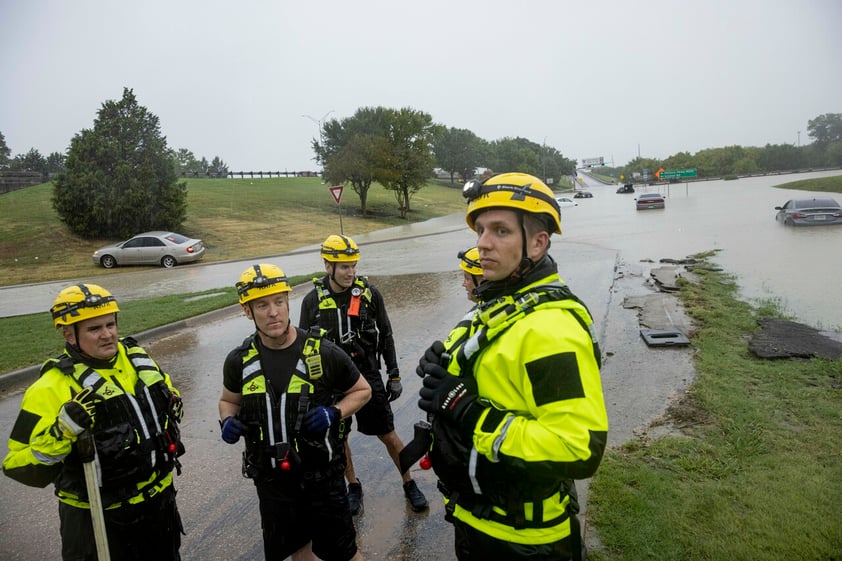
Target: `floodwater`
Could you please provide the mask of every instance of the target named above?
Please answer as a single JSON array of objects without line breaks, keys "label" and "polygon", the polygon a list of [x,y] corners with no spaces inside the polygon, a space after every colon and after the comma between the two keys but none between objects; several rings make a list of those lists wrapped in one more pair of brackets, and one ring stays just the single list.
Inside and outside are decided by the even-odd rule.
[{"label": "floodwater", "polygon": [[[595,194],[593,199],[577,199],[578,207],[562,209],[563,241],[567,243],[591,245],[616,249],[629,261],[648,259],[681,258],[699,252],[719,250],[713,260],[728,272],[736,275],[742,297],[751,302],[772,300],[799,321],[820,329],[835,330],[842,328],[842,291],[834,289],[842,278],[842,226],[791,228],[776,222],[774,208],[790,199],[829,195],[841,200],[839,195],[774,188],[774,186],[802,179],[840,175],[840,170],[836,171],[675,184],[658,187],[636,186],[637,194],[615,194],[616,186],[602,186],[589,179],[588,189]],[[635,211],[633,197],[645,192],[659,192],[666,197],[666,209]]]}]

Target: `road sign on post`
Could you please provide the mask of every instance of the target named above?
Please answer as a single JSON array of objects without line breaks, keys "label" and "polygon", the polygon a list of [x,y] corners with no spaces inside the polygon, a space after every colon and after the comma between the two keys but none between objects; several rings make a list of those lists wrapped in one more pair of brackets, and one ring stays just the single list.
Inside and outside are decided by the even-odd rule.
[{"label": "road sign on post", "polygon": [[340,230],[340,234],[344,234],[342,222],[342,213],[340,201],[341,201],[342,195],[344,189],[343,185],[329,187],[330,192],[336,203],[339,216]]},{"label": "road sign on post", "polygon": [[344,186],[341,185],[337,186],[333,186],[329,187],[330,192],[336,203],[336,204],[340,204],[341,199],[344,187]]}]

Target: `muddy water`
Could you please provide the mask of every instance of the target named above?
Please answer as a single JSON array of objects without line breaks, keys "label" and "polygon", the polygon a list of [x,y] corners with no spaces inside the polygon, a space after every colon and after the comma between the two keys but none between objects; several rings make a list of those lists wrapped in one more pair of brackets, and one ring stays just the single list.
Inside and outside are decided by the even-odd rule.
[{"label": "muddy water", "polygon": [[637,187],[637,193],[659,192],[666,197],[666,210],[635,211],[634,194],[615,194],[616,186],[602,186],[591,183],[587,188],[595,194],[593,199],[577,199],[578,207],[562,209],[563,238],[566,243],[594,245],[616,249],[629,261],[668,257],[679,258],[696,252],[720,250],[714,260],[737,277],[743,296],[750,300],[771,299],[780,303],[785,311],[805,323],[824,329],[842,329],[842,290],[835,289],[842,277],[842,226],[798,228],[784,227],[774,219],[776,207],[790,199],[832,195],[842,203],[842,196],[774,188],[773,186],[801,179],[839,175],[840,171],[830,172],[747,178],[737,180],[674,184],[667,187]]}]

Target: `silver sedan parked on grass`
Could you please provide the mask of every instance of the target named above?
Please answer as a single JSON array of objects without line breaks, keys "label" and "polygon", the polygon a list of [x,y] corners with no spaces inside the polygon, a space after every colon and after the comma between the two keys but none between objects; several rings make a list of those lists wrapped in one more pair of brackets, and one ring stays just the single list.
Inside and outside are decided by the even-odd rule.
[{"label": "silver sedan parked on grass", "polygon": [[166,268],[170,268],[178,264],[194,262],[202,258],[205,251],[205,247],[202,240],[189,238],[177,233],[165,231],[150,231],[135,236],[125,241],[100,248],[93,253],[92,258],[94,263],[108,269],[121,265],[159,265]]},{"label": "silver sedan parked on grass", "polygon": [[842,224],[842,208],[834,198],[810,198],[808,199],[793,199],[788,201],[782,206],[774,207],[778,211],[775,219],[786,225],[796,226],[817,225],[827,225]]}]

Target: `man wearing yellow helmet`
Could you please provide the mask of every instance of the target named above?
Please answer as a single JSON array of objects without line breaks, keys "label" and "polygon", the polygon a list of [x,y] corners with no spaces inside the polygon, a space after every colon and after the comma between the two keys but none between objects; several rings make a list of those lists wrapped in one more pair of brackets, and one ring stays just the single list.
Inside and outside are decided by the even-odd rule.
[{"label": "man wearing yellow helmet", "polygon": [[254,481],[259,500],[265,559],[280,560],[291,556],[294,561],[315,559],[362,560],[356,545],[356,533],[348,507],[343,474],[345,466],[344,442],[347,437],[348,419],[370,398],[370,388],[349,357],[318,330],[305,331],[290,324],[289,295],[292,289],[284,272],[277,266],[265,263],[252,265],[242,273],[236,285],[239,301],[247,318],[253,322],[255,332],[227,355],[223,369],[223,388],[219,403],[221,435],[225,443],[234,444],[244,437],[243,474]]},{"label": "man wearing yellow helmet", "polygon": [[[390,403],[401,395],[402,389],[392,329],[382,294],[363,277],[355,274],[360,254],[358,246],[351,238],[343,235],[331,235],[322,244],[320,253],[323,260],[326,273],[324,277],[314,279],[314,289],[307,294],[302,302],[299,326],[305,330],[315,325],[326,330],[326,336],[339,345],[349,354],[372,387],[372,399],[356,415],[359,430],[362,434],[378,436],[400,472],[399,453],[405,446],[396,432]],[[352,463],[350,448],[346,446],[348,461],[345,475],[348,482],[348,497],[352,515],[360,511],[363,492]],[[414,511],[419,512],[429,507],[427,500],[407,471],[401,473],[404,494]],[[386,366],[387,380],[385,386],[381,376],[381,355]]]},{"label": "man wearing yellow helmet", "polygon": [[465,251],[461,251],[457,254],[460,261],[460,267],[463,272],[463,281],[462,286],[465,288],[468,299],[472,302],[477,302],[477,298],[474,292],[483,280],[483,273],[479,259],[479,251],[477,247],[473,247]]},{"label": "man wearing yellow helmet", "polygon": [[178,424],[182,415],[181,397],[168,376],[132,338],[118,338],[116,298],[97,284],[77,284],[61,290],[51,309],[52,320],[66,342],[63,354],[42,364],[40,377],[26,390],[18,417],[9,439],[9,452],[3,462],[4,474],[25,484],[41,488],[53,482],[59,502],[62,559],[96,561],[97,553],[89,498],[79,447],[80,436],[87,431],[93,436],[101,479],[100,496],[111,559],[143,559],[178,560],[182,526],[176,503],[172,471],[181,467],[177,457],[184,453]]},{"label": "man wearing yellow helmet", "polygon": [[484,281],[474,292],[479,300],[467,329],[462,321],[443,344],[436,340],[424,354],[416,371],[424,379],[418,407],[432,415],[433,444],[429,455],[444,495],[446,518],[454,524],[456,557],[461,561],[486,559],[529,560],[583,559],[584,553],[579,527],[574,480],[591,477],[599,466],[606,442],[608,425],[600,379],[600,353],[591,333],[592,319],[587,309],[559,278],[556,264],[548,253],[551,233],[561,233],[560,212],[551,190],[535,176],[519,173],[507,173],[467,184],[463,193],[468,200],[466,222],[477,233],[477,248]]}]

